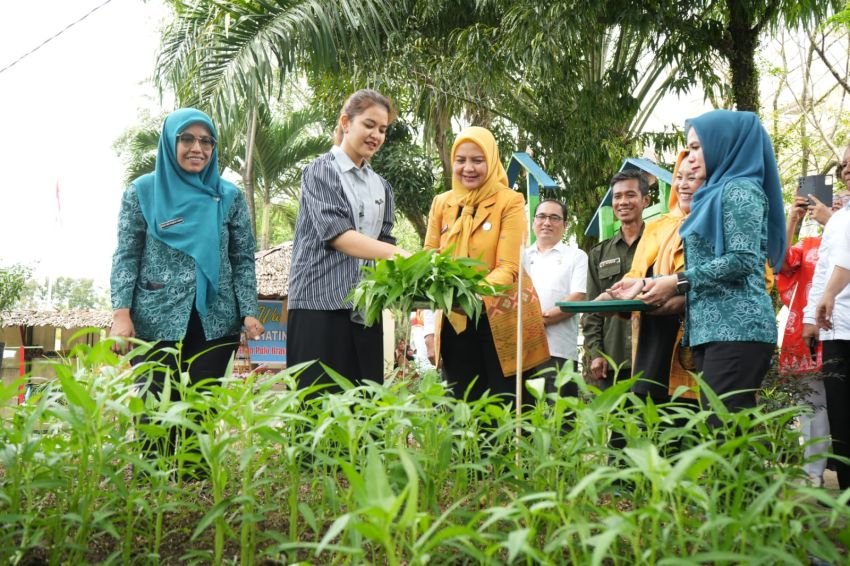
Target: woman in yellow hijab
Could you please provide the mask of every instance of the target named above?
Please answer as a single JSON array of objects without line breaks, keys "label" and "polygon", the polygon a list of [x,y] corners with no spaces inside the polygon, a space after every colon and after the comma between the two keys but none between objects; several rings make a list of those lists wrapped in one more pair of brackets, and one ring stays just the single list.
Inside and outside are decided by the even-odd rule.
[{"label": "woman in yellow hijab", "polygon": [[530,369],[549,358],[539,305],[534,294],[525,291],[531,287],[531,281],[525,276],[524,293],[518,294],[516,288],[521,262],[521,251],[527,228],[524,199],[521,193],[510,190],[495,139],[488,129],[470,126],[457,136],[452,149],[452,189],[435,197],[432,203],[424,248],[442,250],[451,249],[454,256],[480,259],[488,270],[487,281],[493,284],[511,286],[505,296],[485,298],[486,313],[476,322],[457,312],[448,313],[445,321],[436,326],[444,378],[453,386],[454,395],[472,400],[482,397],[485,391],[512,397],[515,390],[516,358],[517,296],[523,296],[524,317],[522,370]]}]

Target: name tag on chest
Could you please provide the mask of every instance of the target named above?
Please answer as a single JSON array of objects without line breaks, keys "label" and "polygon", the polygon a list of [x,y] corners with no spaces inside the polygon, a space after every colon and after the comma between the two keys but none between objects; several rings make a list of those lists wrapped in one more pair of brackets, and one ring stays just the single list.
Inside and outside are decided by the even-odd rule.
[{"label": "name tag on chest", "polygon": [[609,278],[622,274],[622,264],[621,259],[617,257],[601,261],[598,266],[598,272],[600,279]]}]

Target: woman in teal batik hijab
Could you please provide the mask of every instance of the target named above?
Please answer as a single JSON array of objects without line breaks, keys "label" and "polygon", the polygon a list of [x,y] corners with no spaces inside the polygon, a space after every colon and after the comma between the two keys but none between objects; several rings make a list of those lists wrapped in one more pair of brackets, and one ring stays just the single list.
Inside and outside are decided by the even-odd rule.
[{"label": "woman in teal batik hijab", "polygon": [[[188,372],[191,383],[221,378],[238,345],[243,324],[249,338],[258,338],[265,330],[258,319],[253,232],[245,198],[238,188],[220,176],[217,149],[217,131],[209,116],[197,109],[185,108],[171,113],[165,120],[159,142],[155,170],[134,180],[125,192],[119,217],[118,244],[114,255],[111,282],[113,317],[111,336],[119,338],[136,337],[155,344],[145,358],[160,361],[164,369],[155,375],[148,393],[160,396],[170,370]],[[166,451],[171,453],[177,434],[173,429]],[[179,360],[167,352],[178,347],[182,350]],[[172,399],[178,399],[177,387],[171,387]]]},{"label": "woman in teal batik hijab", "polygon": [[730,393],[722,401],[732,411],[755,406],[755,396],[769,367],[777,339],[774,311],[765,285],[767,265],[779,270],[784,254],[785,243],[784,210],[778,171],[770,138],[756,115],[749,112],[715,110],[685,122],[691,172],[707,179],[694,197],[691,214],[680,229],[685,251],[685,272],[650,280],[638,298],[652,304],[661,304],[675,294],[686,294],[687,305],[683,343],[692,347],[694,364],[708,386],[721,396]]}]

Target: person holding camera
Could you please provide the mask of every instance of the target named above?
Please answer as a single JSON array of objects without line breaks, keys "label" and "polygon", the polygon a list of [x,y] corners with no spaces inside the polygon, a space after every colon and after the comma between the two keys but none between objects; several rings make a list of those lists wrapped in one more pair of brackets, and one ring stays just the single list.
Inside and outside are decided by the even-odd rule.
[{"label": "person holding camera", "polygon": [[821,347],[810,348],[809,340],[803,339],[803,310],[806,305],[818,258],[821,238],[819,234],[806,236],[804,227],[796,244],[791,245],[797,234],[797,229],[807,213],[820,225],[824,225],[840,206],[842,194],[850,194],[845,191],[835,195],[831,208],[826,206],[815,197],[797,196],[789,211],[787,219],[787,237],[789,245],[786,251],[782,268],[777,277],[777,287],[783,302],[789,309],[779,356],[779,374],[808,378],[809,393],[805,401],[811,408],[811,413],[801,417],[801,432],[806,442],[805,453],[807,462],[804,467],[812,484],[820,487],[823,483],[823,473],[826,467],[826,456],[829,446],[827,441],[812,443],[812,439],[823,438],[829,436],[829,426],[826,408],[826,398],[822,374]]},{"label": "person holding camera", "polygon": [[[807,303],[803,313],[803,339],[822,342],[822,354],[827,413],[832,441],[832,451],[837,456],[850,459],[850,413],[845,409],[850,398],[850,287],[831,294],[833,306],[830,324],[819,330],[817,326],[817,309],[830,287],[827,282],[833,274],[843,266],[848,259],[847,235],[850,228],[850,194],[843,192],[838,195],[838,208],[832,215],[824,229],[817,262]],[[835,460],[839,488],[843,490],[850,487],[850,465],[844,460]],[[850,187],[850,146],[845,151],[839,170],[846,187]]]}]

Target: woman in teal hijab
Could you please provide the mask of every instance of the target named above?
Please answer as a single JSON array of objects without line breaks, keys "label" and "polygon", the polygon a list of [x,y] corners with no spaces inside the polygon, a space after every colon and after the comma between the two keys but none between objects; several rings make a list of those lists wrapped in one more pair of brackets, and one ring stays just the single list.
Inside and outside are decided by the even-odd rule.
[{"label": "woman in teal hijab", "polygon": [[766,263],[775,270],[780,267],[785,247],[784,208],[778,171],[770,139],[755,113],[715,110],[685,122],[691,170],[696,174],[703,173],[706,178],[704,186],[695,194],[690,215],[680,230],[686,255],[685,272],[650,280],[639,298],[651,304],[661,304],[675,294],[685,294],[687,299],[684,344],[692,347],[697,371],[703,372],[704,381],[719,395],[734,392],[723,401],[732,410],[756,406],[755,394],[768,370],[777,339],[774,310],[764,284]]},{"label": "woman in teal hijab", "polygon": [[[254,239],[246,201],[241,191],[219,175],[216,129],[208,115],[196,109],[184,108],[171,113],[165,120],[159,142],[155,170],[134,180],[123,196],[118,226],[118,244],[113,258],[111,292],[114,312],[111,336],[121,338],[136,337],[156,344],[153,351],[164,365],[176,371],[179,363],[162,351],[182,343],[181,359],[186,360],[200,354],[192,363],[178,369],[188,372],[192,382],[222,377],[239,341],[239,334],[243,324],[250,338],[257,338],[264,330],[258,319],[254,255]],[[148,392],[157,394],[162,390],[165,374],[159,374]]]}]

